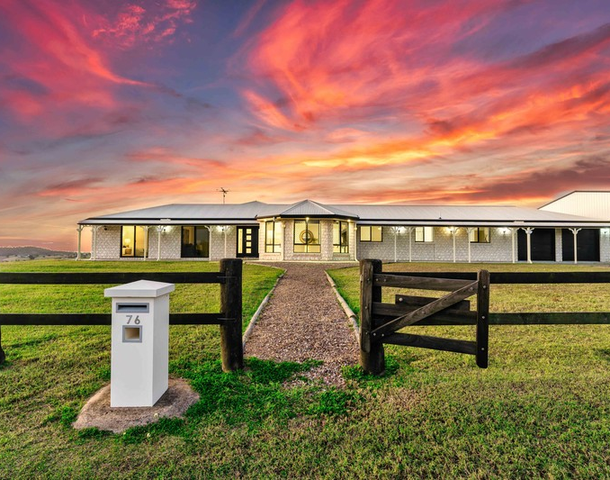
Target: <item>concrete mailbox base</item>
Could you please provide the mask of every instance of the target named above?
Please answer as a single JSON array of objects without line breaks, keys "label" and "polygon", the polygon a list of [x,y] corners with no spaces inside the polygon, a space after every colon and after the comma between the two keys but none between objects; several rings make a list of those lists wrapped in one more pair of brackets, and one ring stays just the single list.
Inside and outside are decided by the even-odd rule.
[{"label": "concrete mailbox base", "polygon": [[132,427],[141,426],[156,422],[161,418],[171,418],[182,417],[189,407],[199,400],[199,394],[195,392],[184,379],[169,379],[169,387],[159,400],[154,407],[114,408],[110,407],[110,384],[100,390],[88,401],[79,414],[77,419],[72,425],[77,430],[95,427],[101,430],[121,433]]}]

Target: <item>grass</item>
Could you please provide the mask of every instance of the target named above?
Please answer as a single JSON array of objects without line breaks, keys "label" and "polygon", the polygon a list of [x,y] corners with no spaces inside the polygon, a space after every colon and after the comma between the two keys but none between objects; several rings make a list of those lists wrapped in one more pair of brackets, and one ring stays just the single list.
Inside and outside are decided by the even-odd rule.
[{"label": "grass", "polygon": [[[402,347],[387,347],[387,376],[373,379],[356,367],[344,367],[347,388],[337,389],[299,382],[284,386],[283,381],[298,378],[316,363],[277,363],[249,358],[245,372],[221,373],[218,357],[217,327],[171,327],[170,373],[187,379],[202,397],[183,420],[165,420],[151,426],[129,430],[124,436],[89,430],[77,433],[68,426],[88,397],[109,380],[108,327],[3,327],[3,339],[10,362],[0,369],[0,478],[41,477],[83,477],[270,478],[610,478],[610,326],[571,326],[491,327],[489,369],[479,370],[470,356]],[[492,306],[497,312],[523,307],[544,309],[560,300],[571,310],[610,310],[607,284],[596,294],[585,288],[577,297],[571,295],[572,286],[560,286],[551,302],[547,292],[492,291]],[[352,268],[331,271],[333,277],[352,306],[357,304],[358,271]],[[459,327],[424,327],[432,334],[472,339],[471,329]],[[477,269],[479,265],[386,265],[383,269]],[[493,270],[573,270],[571,266],[487,265]],[[51,288],[44,308],[76,309],[75,299],[53,300],[60,290]],[[65,262],[66,268],[126,268],[100,262]],[[37,311],[17,294],[9,304],[13,311]],[[245,276],[270,274],[269,287],[278,272],[247,265]],[[18,268],[38,267],[65,270],[61,264],[28,262]],[[208,268],[208,264],[167,264],[162,269]],[[186,298],[180,308],[198,310],[208,303],[191,306]],[[199,294],[190,295],[194,302],[209,302]],[[603,298],[593,307],[590,299],[599,293]],[[9,302],[4,299],[7,286],[0,287],[0,302]]]}]

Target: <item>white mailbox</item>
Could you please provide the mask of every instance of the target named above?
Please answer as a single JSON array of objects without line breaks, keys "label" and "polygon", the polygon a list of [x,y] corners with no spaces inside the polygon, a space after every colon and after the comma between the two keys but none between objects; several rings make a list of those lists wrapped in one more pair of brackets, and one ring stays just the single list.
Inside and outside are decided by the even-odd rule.
[{"label": "white mailbox", "polygon": [[143,280],[107,289],[104,292],[105,297],[112,297],[112,338],[111,361],[111,407],[152,407],[168,389],[169,307],[169,295],[176,287],[172,284]]}]

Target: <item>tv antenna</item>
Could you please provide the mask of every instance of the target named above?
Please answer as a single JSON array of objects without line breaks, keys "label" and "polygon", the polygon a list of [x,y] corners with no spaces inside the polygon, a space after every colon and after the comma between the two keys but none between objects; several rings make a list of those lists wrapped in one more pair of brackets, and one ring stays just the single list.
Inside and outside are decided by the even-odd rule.
[{"label": "tv antenna", "polygon": [[217,189],[218,192],[222,192],[223,198],[223,202],[221,203],[225,204],[225,202],[226,194],[229,193],[229,190],[228,190],[223,187],[219,187],[221,188]]}]

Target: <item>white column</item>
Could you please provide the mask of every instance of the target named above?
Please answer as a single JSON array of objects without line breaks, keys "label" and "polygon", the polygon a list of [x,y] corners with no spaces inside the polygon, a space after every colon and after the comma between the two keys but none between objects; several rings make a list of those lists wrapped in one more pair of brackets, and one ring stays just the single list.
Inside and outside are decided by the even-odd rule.
[{"label": "white column", "polygon": [[161,235],[164,230],[164,226],[160,226],[162,225],[158,226],[157,225],[156,229],[158,237],[157,254],[157,261],[161,260],[160,259],[161,247]]},{"label": "white column", "polygon": [[466,229],[467,233],[468,251],[468,263],[471,263],[471,245],[470,236],[471,232],[475,230],[475,227],[469,227]]},{"label": "white column", "polygon": [[76,261],[81,260],[81,240],[82,240],[81,236],[82,232],[85,227],[84,225],[78,225],[77,229],[76,229],[78,233],[77,248],[77,252]]},{"label": "white column", "polygon": [[574,264],[577,264],[577,235],[581,228],[569,228],[569,229],[573,234],[573,239],[574,257]]},{"label": "white column", "polygon": [[100,226],[91,226],[92,232],[92,240],[91,255],[90,259],[92,260],[96,260],[97,240],[97,231],[99,227]]},{"label": "white column", "polygon": [[511,233],[512,256],[512,263],[516,263],[516,250],[515,252],[516,235],[518,231],[518,228],[512,228],[512,227],[509,229]]},{"label": "white column", "polygon": [[407,231],[409,236],[409,262],[412,262],[412,239],[414,228],[415,227],[408,227]]},{"label": "white column", "polygon": [[534,229],[535,228],[527,227],[522,229],[526,232],[527,240],[527,263],[532,263],[531,254],[531,234],[533,233]]},{"label": "white column", "polygon": [[142,227],[146,233],[145,238],[145,245],[144,250],[143,261],[147,261],[146,260],[149,254],[149,226],[142,226]]},{"label": "white column", "polygon": [[452,230],[451,231],[453,239],[453,263],[456,263],[456,237],[458,229],[457,227],[451,227]]},{"label": "white column", "polygon": [[354,242],[354,260],[357,261],[358,261],[358,253],[357,249],[358,241],[358,227],[356,223],[352,223],[354,230],[354,236],[353,234]]},{"label": "white column", "polygon": [[397,239],[399,228],[395,226],[396,227],[392,227],[391,229],[394,235],[394,263],[397,263]]},{"label": "white column", "polygon": [[222,227],[222,228],[224,236],[224,257],[222,258],[227,258],[227,227],[226,225]]},{"label": "white column", "polygon": [[282,233],[281,252],[281,260],[284,261],[285,261],[285,236],[286,222],[281,222],[282,229]]}]

